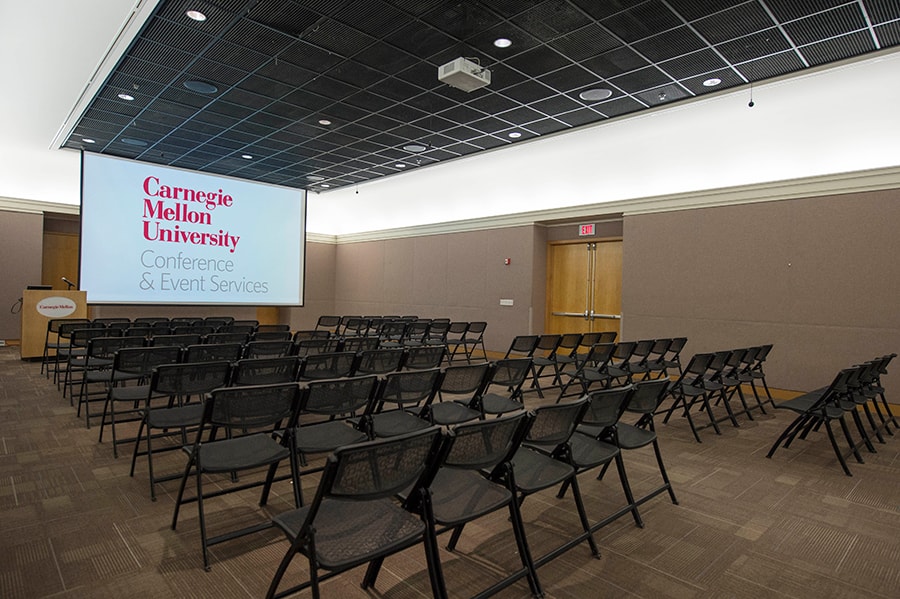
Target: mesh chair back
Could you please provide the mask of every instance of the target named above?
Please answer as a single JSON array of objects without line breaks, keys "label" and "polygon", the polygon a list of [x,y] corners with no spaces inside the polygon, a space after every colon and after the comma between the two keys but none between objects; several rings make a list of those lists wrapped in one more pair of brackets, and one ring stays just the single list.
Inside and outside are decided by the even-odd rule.
[{"label": "mesh chair back", "polygon": [[514,396],[518,395],[519,390],[530,372],[532,362],[532,358],[516,358],[514,359],[502,359],[497,361],[494,366],[490,380],[490,384],[509,388]]},{"label": "mesh chair back", "polygon": [[193,333],[187,333],[183,334],[154,335],[151,339],[151,345],[172,346],[177,346],[183,348],[185,348],[190,345],[201,344],[201,335]]},{"label": "mesh chair back", "polygon": [[533,353],[538,343],[539,339],[538,335],[524,335],[514,337],[505,355],[505,358],[516,357],[530,357]]},{"label": "mesh chair back", "polygon": [[295,383],[261,385],[238,387],[224,387],[213,390],[207,400],[205,421],[210,425],[241,431],[281,427],[282,423],[290,425],[296,412],[299,388]]},{"label": "mesh chair back", "polygon": [[655,345],[656,341],[652,339],[646,339],[637,341],[632,352],[632,356],[639,359],[639,363],[645,363],[649,357],[653,347]]},{"label": "mesh chair back", "polygon": [[232,344],[236,343],[242,345],[250,339],[246,333],[224,332],[217,332],[209,334],[204,337],[203,342],[207,344]]},{"label": "mesh chair back", "polygon": [[439,367],[443,361],[446,351],[446,347],[437,345],[432,346],[415,346],[407,348],[407,356],[404,364],[404,368],[411,369],[429,369]]},{"label": "mesh chair back", "polygon": [[599,343],[592,346],[585,359],[584,364],[586,368],[603,369],[609,362],[612,358],[618,345],[613,343]]},{"label": "mesh chair back", "polygon": [[148,317],[140,317],[133,319],[133,323],[140,324],[142,323],[148,326],[158,323],[169,323],[169,317],[153,316]]},{"label": "mesh chair back", "polygon": [[614,343],[617,338],[617,331],[605,331],[600,333],[600,335],[598,338],[598,343]]},{"label": "mesh chair back", "polygon": [[580,333],[567,333],[562,335],[557,351],[557,355],[570,355],[580,345],[582,334]]},{"label": "mesh chair back", "polygon": [[439,378],[441,374],[440,369],[435,369],[398,372],[392,373],[385,376],[378,391],[378,399],[380,403],[391,403],[401,408],[413,405],[419,405],[423,402],[429,402],[435,395]]},{"label": "mesh chair back", "polygon": [[299,374],[299,380],[315,380],[348,377],[353,375],[357,355],[353,352],[334,352],[332,353],[316,354],[307,356],[303,359]]},{"label": "mesh chair back", "polygon": [[685,369],[681,379],[689,383],[694,382],[702,378],[714,356],[713,354],[705,353],[693,355]]},{"label": "mesh chair back", "polygon": [[483,420],[457,425],[452,430],[442,464],[449,467],[480,470],[492,468],[502,462],[511,458],[521,440],[520,430],[529,417],[528,412],[520,412],[513,415],[487,420]]},{"label": "mesh chair back", "polygon": [[256,331],[259,332],[290,332],[290,324],[280,324],[258,324]]},{"label": "mesh chair back", "polygon": [[85,350],[87,347],[90,340],[95,338],[107,336],[107,331],[105,327],[99,327],[97,328],[80,328],[72,330],[69,336],[69,345],[70,349]]},{"label": "mesh chair back", "polygon": [[296,343],[296,354],[301,357],[325,353],[332,353],[340,351],[342,346],[342,340],[339,338],[317,338],[302,340]]},{"label": "mesh chair back", "polygon": [[243,359],[236,362],[233,369],[231,384],[236,386],[261,385],[292,382],[296,379],[298,361],[296,357],[288,356],[286,357]]},{"label": "mesh chair back", "polygon": [[607,427],[614,426],[621,416],[634,390],[632,385],[594,391],[588,394],[588,408],[581,419],[581,423],[598,427]]},{"label": "mesh chair back", "polygon": [[244,358],[277,357],[292,355],[294,348],[293,342],[288,340],[280,341],[250,341],[245,345]]},{"label": "mesh chair back", "polygon": [[331,380],[321,380],[309,382],[305,390],[301,404],[301,412],[332,416],[351,414],[365,407],[375,391],[378,379],[374,374],[369,376]]},{"label": "mesh chair back", "polygon": [[218,329],[231,324],[235,321],[233,317],[207,317],[203,319],[203,325],[211,326]]},{"label": "mesh chair back", "polygon": [[120,337],[97,337],[89,340],[87,354],[89,358],[96,358],[112,360],[116,352],[123,348],[130,347],[143,347],[143,339],[134,337]]},{"label": "mesh chair back", "polygon": [[341,316],[323,315],[318,318],[316,326],[316,330],[326,330],[335,334],[341,323]]},{"label": "mesh chair back", "polygon": [[237,333],[241,333],[247,335],[248,337],[254,333],[256,329],[256,325],[248,324],[239,324],[236,322],[231,324],[220,327],[219,332]]},{"label": "mesh chair back", "polygon": [[667,379],[658,379],[654,380],[642,381],[634,384],[634,391],[625,407],[626,411],[643,414],[651,414],[656,411],[659,406],[666,396],[671,381]]},{"label": "mesh chair back", "polygon": [[379,341],[377,337],[356,336],[358,337],[348,337],[343,340],[343,351],[361,352],[368,350],[376,350],[379,345]]},{"label": "mesh chair back", "polygon": [[185,348],[184,359],[185,362],[199,362],[223,360],[225,361],[234,362],[241,358],[243,351],[243,343],[234,342],[232,343],[209,343],[190,345]]},{"label": "mesh chair back", "polygon": [[384,323],[381,329],[379,337],[382,343],[399,343],[403,340],[407,327],[409,323],[401,320],[393,320]]},{"label": "mesh chair back", "polygon": [[369,319],[361,317],[349,317],[344,322],[341,334],[345,336],[352,336],[357,337],[365,335],[369,328],[370,323]]},{"label": "mesh chair back", "polygon": [[258,330],[252,334],[252,339],[255,341],[292,341],[292,333],[289,331],[280,331]]},{"label": "mesh chair back", "polygon": [[293,340],[296,343],[310,339],[328,339],[332,334],[327,330],[299,330],[294,333]]},{"label": "mesh chair back", "polygon": [[480,394],[486,384],[492,365],[488,363],[469,365],[449,366],[445,368],[439,389],[441,395],[462,395],[473,397]]},{"label": "mesh chair back", "polygon": [[208,393],[214,389],[227,385],[230,374],[231,363],[221,361],[208,362],[168,364],[158,366],[153,372],[151,380],[151,389],[153,394],[159,394],[184,397],[194,395],[202,395]]},{"label": "mesh chair back", "polygon": [[555,352],[562,338],[562,336],[558,334],[546,334],[544,335],[540,335],[532,356],[539,357],[549,357]]},{"label": "mesh chair back", "polygon": [[430,327],[430,321],[424,320],[418,320],[409,323],[405,330],[402,340],[403,345],[415,345],[424,343]]},{"label": "mesh chair back", "polygon": [[[352,498],[361,500],[391,497],[399,492],[407,490],[420,477],[435,454],[441,435],[439,427],[430,427],[414,433],[339,448],[329,458],[320,485],[320,495],[348,499]],[[313,506],[310,511],[314,513],[317,506]]]},{"label": "mesh chair back", "polygon": [[583,333],[579,343],[579,348],[583,348],[585,349],[589,348],[595,344],[601,342],[600,340],[603,334],[602,332],[586,332],[588,333]]},{"label": "mesh chair back", "polygon": [[143,326],[139,324],[131,324],[133,325],[123,331],[123,336],[132,336],[145,338],[149,339],[151,332],[151,328],[148,326]]},{"label": "mesh chair back", "polygon": [[554,447],[568,441],[588,406],[588,397],[583,397],[576,401],[544,406],[537,408],[534,413],[535,417],[530,426],[525,440],[527,444]]},{"label": "mesh chair back", "polygon": [[[401,348],[383,348],[381,349],[368,349],[360,352],[356,370],[356,374],[385,374],[397,371],[401,369],[405,360],[406,352]],[[377,338],[369,337],[365,339],[374,339],[377,343]]]},{"label": "mesh chair back", "polygon": [[116,352],[113,369],[117,371],[139,376],[149,376],[156,367],[165,364],[173,364],[179,361],[182,350],[178,347],[155,346],[157,347],[145,347],[123,348]]}]

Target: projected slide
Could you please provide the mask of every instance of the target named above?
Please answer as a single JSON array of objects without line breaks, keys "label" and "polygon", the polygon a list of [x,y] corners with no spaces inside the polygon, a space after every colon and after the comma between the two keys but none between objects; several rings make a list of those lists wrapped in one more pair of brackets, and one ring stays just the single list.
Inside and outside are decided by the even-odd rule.
[{"label": "projected slide", "polygon": [[305,234],[305,191],[262,184],[83,152],[81,225],[80,287],[87,292],[88,303],[149,304],[302,305]]}]

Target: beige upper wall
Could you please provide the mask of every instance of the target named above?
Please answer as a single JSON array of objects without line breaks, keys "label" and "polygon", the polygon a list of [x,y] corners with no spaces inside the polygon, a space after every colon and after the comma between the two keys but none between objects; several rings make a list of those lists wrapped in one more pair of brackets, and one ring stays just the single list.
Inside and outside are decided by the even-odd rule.
[{"label": "beige upper wall", "polygon": [[10,309],[22,295],[22,290],[28,285],[41,284],[43,215],[0,211],[0,260],[2,264],[2,277],[0,277],[0,339],[20,339],[21,315],[11,313]]},{"label": "beige upper wall", "polygon": [[900,311],[896,310],[900,289],[900,243],[896,231],[900,218],[900,191],[896,190],[632,216],[624,219],[623,334],[628,338],[688,336],[687,354],[765,343],[775,344],[769,361],[770,383],[782,388],[806,390],[826,385],[836,370],[900,348]]}]

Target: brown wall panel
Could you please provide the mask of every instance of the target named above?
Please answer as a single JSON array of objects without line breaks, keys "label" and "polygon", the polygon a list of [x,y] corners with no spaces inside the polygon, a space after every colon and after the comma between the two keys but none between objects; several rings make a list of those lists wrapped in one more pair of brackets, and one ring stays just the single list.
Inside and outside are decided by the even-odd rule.
[{"label": "brown wall panel", "polygon": [[[532,328],[531,319],[534,283],[543,287],[543,280],[534,282],[535,226],[500,229],[338,245],[335,312],[341,314],[415,314],[425,317],[446,317],[455,320],[486,320],[489,324],[485,338],[489,349],[504,350],[513,336],[526,333]],[[514,307],[500,307],[499,299],[514,299]],[[378,277],[367,273],[381,273],[382,285],[378,285]],[[504,258],[510,258],[510,265],[504,265]]]},{"label": "brown wall panel", "polygon": [[900,244],[895,229],[900,220],[900,192],[886,191],[625,217],[624,235],[623,336],[630,339],[682,335],[689,337],[688,353],[765,343],[775,344],[768,368],[773,386],[801,391],[827,384],[836,369],[900,349],[900,312],[896,308],[900,285]]},{"label": "brown wall panel", "polygon": [[28,285],[41,284],[43,215],[6,211],[0,211],[0,263],[2,263],[2,277],[0,277],[0,339],[20,339],[21,315],[10,313],[10,307],[14,305],[21,296],[23,289]]},{"label": "brown wall panel", "polygon": [[334,313],[336,258],[336,245],[328,243],[317,243],[307,242],[306,247],[305,282],[305,291],[304,306],[296,308],[283,308],[280,315],[295,330],[313,329],[319,316]]}]

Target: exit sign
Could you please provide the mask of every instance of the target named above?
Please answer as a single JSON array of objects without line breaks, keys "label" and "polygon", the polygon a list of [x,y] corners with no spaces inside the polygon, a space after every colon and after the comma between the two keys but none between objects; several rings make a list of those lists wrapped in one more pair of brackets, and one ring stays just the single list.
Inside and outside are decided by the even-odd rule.
[{"label": "exit sign", "polygon": [[583,224],[579,225],[579,236],[595,236],[595,223],[590,224]]}]

